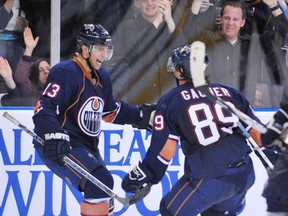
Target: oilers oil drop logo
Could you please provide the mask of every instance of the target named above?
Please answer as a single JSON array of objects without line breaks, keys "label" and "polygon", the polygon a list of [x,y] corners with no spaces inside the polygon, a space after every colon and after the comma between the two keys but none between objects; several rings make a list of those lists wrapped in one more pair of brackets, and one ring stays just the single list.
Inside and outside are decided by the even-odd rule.
[{"label": "oilers oil drop logo", "polygon": [[103,100],[101,98],[94,96],[96,97],[91,97],[88,99],[86,101],[82,106],[78,114],[78,123],[81,130],[86,134],[90,136],[96,137],[100,133],[101,127],[101,122],[104,104]]}]

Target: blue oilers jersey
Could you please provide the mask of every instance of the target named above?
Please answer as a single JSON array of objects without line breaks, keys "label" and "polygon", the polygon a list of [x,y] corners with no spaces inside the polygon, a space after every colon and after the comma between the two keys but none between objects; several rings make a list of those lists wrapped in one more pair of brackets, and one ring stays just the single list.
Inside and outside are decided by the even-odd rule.
[{"label": "blue oilers jersey", "polygon": [[137,124],[140,120],[140,111],[139,107],[131,106],[113,98],[111,78],[107,70],[101,67],[98,71],[92,72],[92,76],[86,72],[81,64],[77,59],[60,62],[52,68],[47,79],[46,86],[40,99],[40,103],[33,118],[35,126],[35,132],[42,138],[45,133],[54,132],[61,129],[67,130],[70,136],[72,146],[74,145],[83,144],[89,147],[95,147],[98,143],[98,136],[101,130],[101,123],[103,116],[110,114],[110,122],[121,124]]},{"label": "blue oilers jersey", "polygon": [[[217,159],[220,164],[226,164],[228,169],[228,163],[237,162],[251,152],[250,148],[247,144],[246,140],[242,134],[237,131],[237,125],[239,118],[208,98],[189,83],[187,83],[173,89],[161,97],[157,105],[157,109],[155,115],[151,144],[148,150],[145,160],[151,167],[155,167],[160,152],[168,139],[180,141],[182,150],[186,158],[185,163],[189,163],[188,168],[184,171],[191,172],[193,166],[197,166],[197,164],[206,164],[202,168],[209,164],[215,164]],[[239,92],[232,88],[218,84],[209,84],[208,87],[211,93],[221,98],[226,102],[240,110],[260,123],[259,119],[255,115],[253,110],[244,96]],[[248,126],[243,123],[246,128]]]}]

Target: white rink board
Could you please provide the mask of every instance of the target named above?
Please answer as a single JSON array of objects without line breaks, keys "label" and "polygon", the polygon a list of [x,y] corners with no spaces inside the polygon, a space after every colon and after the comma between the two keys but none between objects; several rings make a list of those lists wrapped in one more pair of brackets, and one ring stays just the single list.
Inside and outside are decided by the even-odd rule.
[{"label": "white rink board", "polygon": [[[79,204],[83,199],[81,194],[75,190],[68,187],[65,183],[46,168],[35,154],[32,142],[32,138],[27,134],[2,116],[3,112],[7,111],[13,116],[30,129],[33,129],[32,117],[33,113],[32,108],[20,109],[0,109],[0,174],[1,178],[0,197],[0,215],[7,216],[27,215],[32,216],[38,216],[65,215],[76,216],[80,215],[79,210]],[[121,187],[121,178],[137,164],[139,160],[142,160],[148,147],[151,135],[144,130],[138,130],[128,126],[120,126],[111,124],[103,123],[99,147],[108,168],[112,173],[115,181],[114,192],[123,197],[127,196]],[[162,196],[166,193],[179,176],[183,174],[181,164],[183,157],[181,149],[179,149],[163,179],[158,185],[152,187],[150,194],[142,201],[127,208],[115,199],[115,215],[134,216],[142,215],[149,216],[159,215],[158,207]],[[265,182],[267,178],[267,174],[259,159],[253,153],[252,156],[256,172],[256,181],[253,187],[249,191],[246,198],[246,207],[240,216],[265,216],[266,205],[265,200],[261,195]],[[263,109],[255,112],[264,123],[268,121],[275,111],[275,109]]]}]

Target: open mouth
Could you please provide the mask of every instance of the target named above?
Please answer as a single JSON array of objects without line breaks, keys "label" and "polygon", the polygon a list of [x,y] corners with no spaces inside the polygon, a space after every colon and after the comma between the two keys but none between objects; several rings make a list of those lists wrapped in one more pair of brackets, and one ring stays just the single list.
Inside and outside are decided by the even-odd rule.
[{"label": "open mouth", "polygon": [[98,59],[95,61],[99,64],[102,64],[104,60],[100,60]]}]

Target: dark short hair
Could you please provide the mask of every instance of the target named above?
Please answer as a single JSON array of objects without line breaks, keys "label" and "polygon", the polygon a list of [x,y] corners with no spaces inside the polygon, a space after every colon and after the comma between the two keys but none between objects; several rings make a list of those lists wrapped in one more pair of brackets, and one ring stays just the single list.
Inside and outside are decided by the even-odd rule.
[{"label": "dark short hair", "polygon": [[228,6],[239,8],[241,8],[242,12],[242,19],[246,19],[246,6],[243,2],[236,0],[232,0],[227,2],[222,6],[221,14],[220,12],[221,17],[223,16],[223,12],[225,7]]}]

